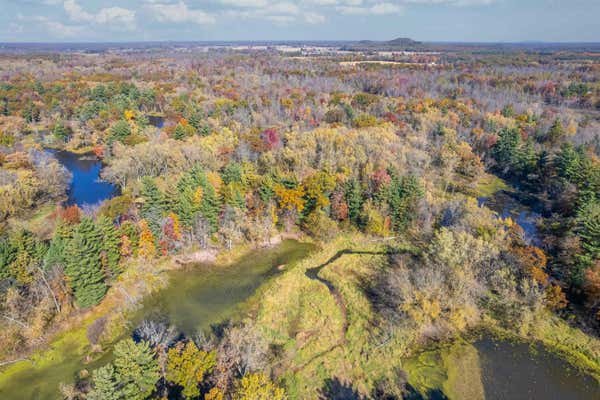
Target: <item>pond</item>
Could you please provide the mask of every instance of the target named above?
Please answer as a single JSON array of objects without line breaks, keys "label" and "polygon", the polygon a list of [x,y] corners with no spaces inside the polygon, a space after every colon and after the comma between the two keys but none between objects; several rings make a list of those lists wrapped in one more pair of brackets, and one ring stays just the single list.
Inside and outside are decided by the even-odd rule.
[{"label": "pond", "polygon": [[147,115],[147,117],[149,124],[157,128],[161,129],[164,127],[165,119],[163,116],[150,114],[151,115]]},{"label": "pond", "polygon": [[67,204],[72,205],[76,204],[80,207],[88,205],[95,205],[113,197],[119,193],[118,187],[101,179],[100,174],[103,164],[93,153],[79,154],[66,151],[50,150],[45,150],[56,158],[72,175],[72,179],[69,186]]},{"label": "pond", "polygon": [[519,225],[523,230],[525,240],[528,244],[540,247],[542,243],[537,226],[538,221],[542,216],[541,206],[537,203],[533,202],[531,206],[525,204],[517,198],[519,193],[502,190],[500,190],[491,197],[479,197],[478,202],[480,206],[485,206],[498,213],[500,217],[505,218],[509,217]]},{"label": "pond", "polygon": [[186,335],[191,335],[234,316],[239,310],[239,305],[249,298],[261,284],[280,272],[281,266],[292,264],[303,258],[314,249],[314,245],[290,240],[286,240],[273,249],[254,251],[252,256],[243,259],[227,268],[220,268],[207,265],[197,267],[193,270],[181,270],[172,272],[170,276],[170,286],[149,297],[145,302],[137,318],[166,319]]},{"label": "pond", "polygon": [[[228,266],[218,267],[203,265],[180,271],[168,272],[170,276],[169,286],[148,299],[139,311],[130,319],[132,328],[143,319],[148,318],[166,319],[184,333],[193,334],[229,318],[235,318],[242,309],[244,302],[250,298],[259,287],[280,272],[282,265],[290,266],[305,257],[314,249],[314,245],[288,240],[273,248],[255,251],[250,255]],[[60,398],[58,387],[61,382],[73,382],[78,372],[85,368],[89,370],[96,368],[110,358],[110,351],[105,354],[102,360],[86,365],[81,360],[87,350],[76,345],[54,343],[50,347],[60,347],[61,351],[38,364],[27,361],[14,366],[9,376],[3,377],[0,372],[0,399],[8,399],[47,400]]]},{"label": "pond", "polygon": [[600,399],[600,385],[596,380],[573,369],[568,363],[545,351],[539,346],[531,348],[528,344],[484,339],[475,343],[479,356],[481,368],[481,374],[486,400],[499,400],[508,399],[515,400],[524,399],[569,400],[585,400]]},{"label": "pond", "polygon": [[596,380],[574,369],[566,362],[554,355],[545,351],[542,347],[485,337],[472,343],[459,342],[423,352],[416,356],[403,362],[403,367],[408,373],[411,394],[410,399],[491,400],[528,400],[533,399],[556,400],[591,400],[600,399],[600,386]]}]

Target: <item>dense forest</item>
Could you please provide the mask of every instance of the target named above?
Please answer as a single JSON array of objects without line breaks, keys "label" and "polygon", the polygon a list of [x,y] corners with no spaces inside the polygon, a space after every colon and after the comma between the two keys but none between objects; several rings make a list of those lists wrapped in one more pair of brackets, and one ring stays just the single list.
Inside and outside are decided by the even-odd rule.
[{"label": "dense forest", "polygon": [[[441,355],[446,367],[440,382],[415,361],[423,351],[486,335],[539,345],[598,383],[600,376],[600,63],[594,51],[527,51],[521,48],[470,52],[462,48],[379,57],[372,51],[305,57],[272,51],[134,52],[6,54],[0,56],[0,361],[0,394],[23,374],[65,362],[60,354],[71,354],[78,366],[51,387],[58,399],[382,399],[427,398],[439,391],[446,399],[478,398],[476,386],[456,383],[452,350]],[[172,272],[202,275],[206,263],[222,269],[290,239],[315,245],[301,260],[280,263],[279,270],[230,315],[191,332],[164,316],[138,315],[146,299],[168,287]],[[97,203],[78,203],[69,196],[76,178],[56,155],[66,152],[101,163],[101,179],[115,188],[113,196]],[[504,214],[499,198],[536,212],[534,222],[521,223],[518,215]]]}]

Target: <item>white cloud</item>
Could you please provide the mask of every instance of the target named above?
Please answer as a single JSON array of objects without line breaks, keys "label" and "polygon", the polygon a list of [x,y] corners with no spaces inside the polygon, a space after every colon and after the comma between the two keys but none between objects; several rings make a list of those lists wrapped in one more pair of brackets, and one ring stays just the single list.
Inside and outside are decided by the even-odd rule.
[{"label": "white cloud", "polygon": [[396,4],[388,3],[379,3],[369,6],[341,6],[337,7],[338,11],[345,15],[381,15],[402,14],[404,11],[404,7]]},{"label": "white cloud", "polygon": [[258,8],[267,6],[270,2],[267,0],[219,0],[220,4],[227,5],[240,8]]},{"label": "white cloud", "polygon": [[309,24],[320,24],[325,22],[326,21],[326,17],[320,14],[311,12],[308,12],[304,14],[304,21]]},{"label": "white cloud", "polygon": [[498,0],[402,0],[403,3],[411,4],[434,5],[444,5],[465,6],[469,6],[490,5],[496,2]]},{"label": "white cloud", "polygon": [[212,24],[216,23],[216,18],[212,15],[200,9],[190,9],[185,2],[181,1],[171,4],[165,3],[156,3],[148,4],[147,7],[153,14],[156,20],[160,22],[173,22],[178,23],[189,22],[201,25]]},{"label": "white cloud", "polygon": [[33,22],[35,23],[49,33],[52,37],[56,37],[61,39],[73,37],[79,35],[83,32],[84,28],[78,25],[66,25],[61,22],[52,20],[45,16],[24,16],[20,14],[16,17],[21,21],[28,22]]},{"label": "white cloud", "polygon": [[135,12],[131,10],[118,7],[110,7],[101,9],[99,13],[97,14],[95,19],[97,23],[104,24],[116,23],[131,24],[135,24]]},{"label": "white cloud", "polygon": [[[300,20],[310,24],[317,24],[325,21],[325,17],[320,14],[303,10],[300,6],[291,2],[273,2],[263,7],[252,8],[246,7],[239,9],[228,9],[223,12],[224,16],[232,18],[255,19],[260,19],[272,22],[277,25],[288,25]],[[223,1],[234,1],[239,3],[241,1],[235,0],[220,0]],[[243,3],[249,3],[248,1],[242,0]]]},{"label": "white cloud", "polygon": [[85,10],[82,6],[78,4],[76,0],[64,0],[63,5],[64,10],[72,21],[92,23],[104,25],[118,25],[122,28],[133,29],[135,25],[135,11],[120,7],[109,7],[100,9],[96,15]]},{"label": "white cloud", "polygon": [[86,11],[74,0],[64,0],[63,6],[67,14],[71,20],[79,22],[91,22],[94,20],[94,16]]},{"label": "white cloud", "polygon": [[82,33],[83,28],[79,26],[66,25],[60,22],[51,20],[48,19],[42,22],[46,29],[55,35],[62,38],[73,37]]}]

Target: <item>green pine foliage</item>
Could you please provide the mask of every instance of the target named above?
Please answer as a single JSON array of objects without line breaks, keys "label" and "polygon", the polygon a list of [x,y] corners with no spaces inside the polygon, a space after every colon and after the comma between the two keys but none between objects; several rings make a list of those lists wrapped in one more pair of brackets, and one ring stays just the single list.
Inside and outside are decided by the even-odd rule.
[{"label": "green pine foliage", "polygon": [[131,339],[126,339],[117,343],[114,348],[114,362],[96,370],[93,374],[93,384],[94,388],[87,398],[94,400],[143,400],[147,398],[153,393],[155,385],[159,378],[159,367],[152,350],[147,342],[136,343]]},{"label": "green pine foliage", "polygon": [[0,240],[0,280],[8,279],[11,275],[9,267],[15,260],[18,252],[17,248],[6,238]]},{"label": "green pine foliage", "polygon": [[581,171],[581,161],[582,154],[570,143],[565,143],[561,148],[560,152],[555,155],[554,163],[557,174],[562,178],[566,179],[568,182],[578,184],[581,179],[580,173]]},{"label": "green pine foliage", "polygon": [[195,111],[191,113],[188,119],[189,125],[193,127],[195,129],[196,133],[200,132],[202,127],[201,122],[202,124],[202,117],[200,113]]},{"label": "green pine foliage", "polygon": [[131,250],[136,255],[139,244],[139,234],[137,226],[133,222],[129,221],[122,222],[117,231],[118,238],[124,237],[122,236],[127,236],[129,240],[131,245]]},{"label": "green pine foliage", "polygon": [[582,147],[577,148],[568,142],[562,146],[560,152],[557,153],[554,159],[554,165],[557,175],[561,178],[570,183],[578,186],[579,192],[579,200],[578,204],[582,205],[590,201],[600,200],[600,168],[583,149]]},{"label": "green pine foliage", "polygon": [[234,162],[229,162],[223,170],[222,175],[223,182],[226,184],[233,183],[243,183],[243,169],[240,163]]},{"label": "green pine foliage", "polygon": [[72,228],[68,225],[66,223],[60,222],[57,226],[44,259],[44,268],[48,270],[55,266],[64,266],[66,263],[66,250],[68,242],[72,236]]},{"label": "green pine foliage", "polygon": [[85,308],[98,304],[104,296],[107,290],[102,264],[102,235],[90,218],[83,218],[81,222],[75,229],[72,237],[69,241],[66,247],[66,259],[65,272],[77,302],[80,307]]},{"label": "green pine foliage", "polygon": [[399,232],[405,231],[416,217],[416,209],[419,199],[423,196],[424,192],[418,180],[418,178],[412,175],[400,177],[394,174],[391,182],[389,186],[389,193],[388,202],[390,209],[390,214],[394,231]]},{"label": "green pine foliage", "polygon": [[63,143],[69,140],[70,133],[68,129],[61,120],[55,124],[53,131],[53,133],[54,139],[58,142]]},{"label": "green pine foliage", "polygon": [[187,173],[182,176],[177,185],[179,196],[177,203],[176,212],[181,221],[184,225],[191,226],[197,215],[201,214],[210,224],[214,233],[218,227],[219,214],[221,209],[221,205],[216,192],[214,188],[209,181],[204,171],[200,167],[195,166]]},{"label": "green pine foliage", "polygon": [[87,400],[120,400],[122,398],[119,392],[119,384],[116,378],[114,367],[112,364],[107,364],[93,372],[93,378],[94,388],[87,396]]},{"label": "green pine foliage", "polygon": [[122,272],[119,265],[120,257],[120,240],[116,228],[110,219],[106,217],[100,217],[97,221],[97,227],[102,236],[102,256],[103,266],[107,274],[113,277]]},{"label": "green pine foliage", "polygon": [[119,385],[118,391],[123,399],[142,400],[148,397],[154,390],[155,384],[159,378],[159,370],[158,363],[154,357],[154,353],[147,342],[144,341],[137,343],[130,339],[126,339],[116,344],[114,350],[114,366],[116,379]]},{"label": "green pine foliage", "polygon": [[492,149],[492,155],[501,169],[508,167],[512,164],[518,147],[521,143],[521,137],[517,129],[503,128],[498,135],[498,140]]},{"label": "green pine foliage", "polygon": [[581,239],[581,245],[587,256],[594,260],[600,259],[600,203],[597,201],[590,201],[579,210],[577,218],[577,226],[576,230]]},{"label": "green pine foliage", "polygon": [[180,123],[176,126],[176,127],[173,134],[173,138],[174,138],[177,140],[182,140],[186,138],[187,136],[187,132],[185,128],[185,126]]},{"label": "green pine foliage", "polygon": [[362,206],[364,201],[362,195],[360,184],[357,179],[350,179],[347,184],[345,195],[348,206],[348,215],[351,222],[356,225],[359,225]]},{"label": "green pine foliage", "polygon": [[160,223],[165,211],[165,205],[166,203],[165,198],[160,191],[153,178],[149,177],[144,177],[142,180],[142,185],[141,196],[143,197],[144,201],[139,214],[148,222],[150,228],[156,236],[160,230]]},{"label": "green pine foliage", "polygon": [[131,127],[128,122],[124,120],[119,120],[121,121],[116,122],[110,130],[109,143],[112,143],[116,141],[122,142],[131,135]]},{"label": "green pine foliage", "polygon": [[258,188],[258,193],[260,198],[263,203],[267,204],[274,197],[275,193],[273,188],[274,184],[272,177],[268,175],[266,175],[261,178],[260,184]]},{"label": "green pine foliage", "polygon": [[565,130],[564,128],[561,120],[557,118],[553,123],[548,132],[547,135],[548,140],[552,143],[557,143],[565,134]]}]

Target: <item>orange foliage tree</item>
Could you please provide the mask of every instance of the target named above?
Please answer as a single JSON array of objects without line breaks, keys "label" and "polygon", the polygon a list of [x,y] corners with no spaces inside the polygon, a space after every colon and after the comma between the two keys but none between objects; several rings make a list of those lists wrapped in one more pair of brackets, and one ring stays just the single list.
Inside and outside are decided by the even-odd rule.
[{"label": "orange foliage tree", "polygon": [[140,235],[138,254],[143,258],[148,259],[155,257],[156,253],[155,239],[146,221],[142,219],[139,221]]},{"label": "orange foliage tree", "polygon": [[513,252],[520,261],[523,272],[535,280],[539,284],[545,287],[549,284],[549,276],[544,270],[547,264],[547,258],[543,250],[535,246],[518,246],[513,248]]}]

